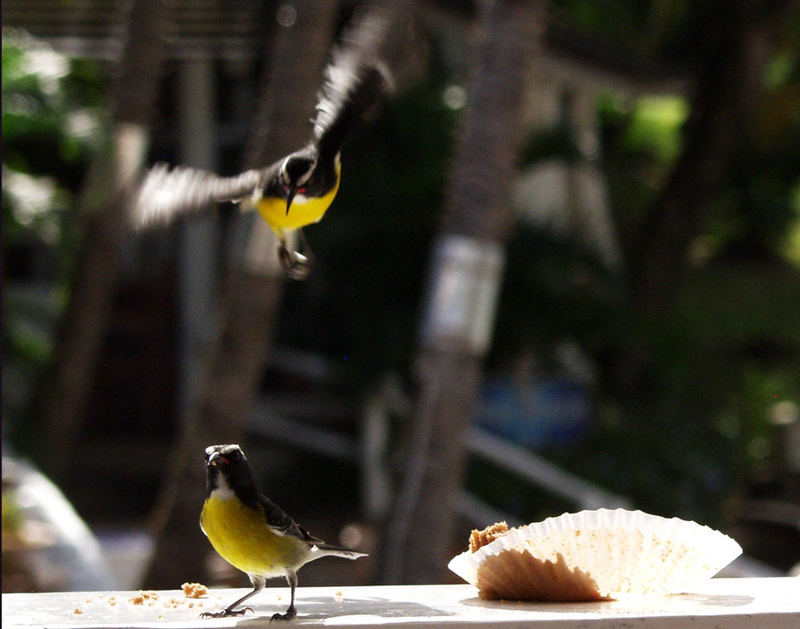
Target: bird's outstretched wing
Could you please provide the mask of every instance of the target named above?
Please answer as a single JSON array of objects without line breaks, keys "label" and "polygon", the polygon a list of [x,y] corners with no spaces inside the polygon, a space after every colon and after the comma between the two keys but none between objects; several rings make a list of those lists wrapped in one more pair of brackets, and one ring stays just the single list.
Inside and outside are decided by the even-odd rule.
[{"label": "bird's outstretched wing", "polygon": [[263,170],[249,170],[233,177],[222,177],[207,171],[181,166],[177,166],[171,169],[167,164],[159,163],[152,167],[145,176],[131,205],[130,220],[135,228],[142,228],[170,222],[179,216],[193,214],[212,209],[214,204],[223,201],[236,201],[250,196],[255,189],[270,179],[277,165]]},{"label": "bird's outstretched wing", "polygon": [[393,89],[393,80],[388,66],[382,58],[380,49],[388,31],[396,17],[392,11],[385,7],[378,7],[356,18],[353,25],[344,33],[341,43],[333,51],[331,60],[325,71],[323,85],[319,93],[312,137],[323,159],[331,157],[338,152],[351,129],[358,124],[366,113]]}]

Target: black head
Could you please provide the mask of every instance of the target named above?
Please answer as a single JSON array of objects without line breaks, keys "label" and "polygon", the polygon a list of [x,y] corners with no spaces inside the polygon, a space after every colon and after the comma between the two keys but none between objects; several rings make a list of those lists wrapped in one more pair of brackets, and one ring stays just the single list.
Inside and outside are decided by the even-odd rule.
[{"label": "black head", "polygon": [[316,168],[317,162],[317,156],[314,152],[302,151],[304,152],[294,153],[286,158],[280,168],[279,175],[281,184],[287,200],[286,213],[288,214],[292,202],[296,194],[305,194],[307,186]]},{"label": "black head", "polygon": [[207,476],[207,489],[209,493],[215,489],[226,486],[232,490],[242,499],[249,498],[252,494],[257,492],[251,469],[243,452],[237,444],[208,446],[205,451],[205,457]]}]

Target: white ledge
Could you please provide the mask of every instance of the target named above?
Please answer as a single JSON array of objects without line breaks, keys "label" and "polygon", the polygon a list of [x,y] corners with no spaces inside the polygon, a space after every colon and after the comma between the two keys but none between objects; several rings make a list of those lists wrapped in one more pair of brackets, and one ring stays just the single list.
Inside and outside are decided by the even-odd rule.
[{"label": "white ledge", "polygon": [[[456,629],[471,627],[594,629],[618,627],[676,628],[681,627],[703,628],[760,629],[800,627],[800,577],[755,579],[713,579],[690,593],[663,597],[591,603],[532,603],[484,601],[478,598],[476,589],[468,585],[321,587],[298,588],[296,602],[298,617],[290,625],[313,625],[357,627],[445,627]],[[203,599],[187,599],[180,590],[159,591],[156,598],[137,605],[130,601],[138,592],[115,592],[2,594],[2,628],[46,627],[50,629],[94,628],[211,629],[219,627],[266,628],[274,611],[283,612],[288,604],[288,588],[274,587],[265,590],[250,601],[255,613],[221,619],[199,617],[200,612],[218,610],[245,593],[247,589],[214,589]]]}]

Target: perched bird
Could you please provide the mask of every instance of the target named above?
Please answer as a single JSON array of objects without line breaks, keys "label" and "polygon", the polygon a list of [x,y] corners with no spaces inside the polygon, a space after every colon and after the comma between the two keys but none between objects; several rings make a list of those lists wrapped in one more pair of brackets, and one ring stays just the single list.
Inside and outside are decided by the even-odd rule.
[{"label": "perched bird", "polygon": [[327,544],[309,533],[281,509],[258,491],[251,469],[241,448],[235,444],[209,446],[205,451],[207,478],[207,495],[200,517],[201,528],[217,552],[231,564],[248,575],[254,589],[219,612],[206,612],[202,616],[221,617],[243,614],[252,608],[237,607],[262,590],[268,577],[285,576],[291,589],[291,602],[285,613],[275,613],[271,620],[288,620],[297,616],[294,603],[298,569],[309,562],[327,556],[356,559],[367,555],[360,552]]},{"label": "perched bird", "polygon": [[249,170],[236,176],[222,177],[207,171],[181,166],[171,169],[164,163],[156,164],[144,177],[132,207],[131,218],[136,228],[169,222],[178,216],[207,210],[217,202],[229,201],[242,202],[244,209],[256,209],[281,240],[278,253],[282,265],[292,279],[305,279],[310,262],[306,255],[287,247],[287,232],[298,230],[307,254],[309,250],[301,229],[322,219],[338,191],[341,172],[340,150],[348,134],[374,105],[391,90],[393,83],[390,73],[380,54],[380,47],[389,23],[388,14],[376,12],[357,22],[334,53],[324,75],[324,82],[319,94],[311,139],[305,146],[264,168]]}]

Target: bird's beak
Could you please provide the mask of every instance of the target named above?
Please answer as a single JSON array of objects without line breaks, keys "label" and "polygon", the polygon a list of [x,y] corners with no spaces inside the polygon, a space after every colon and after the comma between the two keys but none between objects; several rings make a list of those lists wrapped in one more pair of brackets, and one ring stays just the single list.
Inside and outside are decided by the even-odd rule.
[{"label": "bird's beak", "polygon": [[297,188],[290,188],[287,192],[286,215],[288,216],[289,211],[293,200],[297,192]]},{"label": "bird's beak", "polygon": [[213,452],[208,458],[207,462],[207,466],[216,466],[216,461],[220,456],[219,452]]}]

